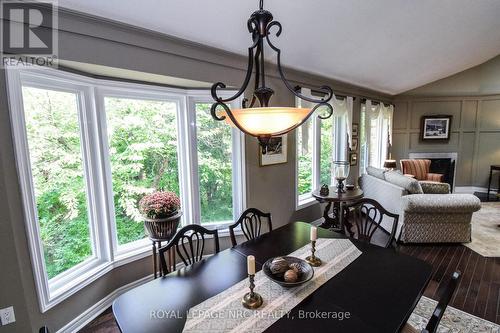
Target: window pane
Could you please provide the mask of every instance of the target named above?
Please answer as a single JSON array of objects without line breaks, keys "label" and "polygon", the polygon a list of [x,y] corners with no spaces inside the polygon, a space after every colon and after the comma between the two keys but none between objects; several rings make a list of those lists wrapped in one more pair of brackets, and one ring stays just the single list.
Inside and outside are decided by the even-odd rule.
[{"label": "window pane", "polygon": [[321,120],[321,130],[320,171],[320,185],[326,184],[331,185],[331,172],[332,162],[334,159],[335,146],[334,142],[335,138],[333,128],[334,130],[334,125],[335,117],[333,116],[327,119]]},{"label": "window pane", "polygon": [[201,218],[201,223],[207,223],[233,220],[232,183],[232,142],[231,127],[224,122],[217,122],[212,119],[210,112],[211,104],[199,103],[196,106],[197,142],[198,156],[198,166],[200,190]]},{"label": "window pane", "polygon": [[156,101],[120,98],[105,97],[105,105],[110,155],[117,235],[119,246],[124,244],[144,238],[145,232],[138,208],[138,202],[142,196],[155,190],[164,190],[179,193],[176,114],[177,106],[175,102]]},{"label": "window pane", "polygon": [[87,196],[83,168],[80,132],[78,117],[78,99],[77,94],[29,87],[23,87],[23,97],[27,135],[40,232],[48,278],[52,278],[57,275],[93,256],[93,251],[90,236],[88,217]]},{"label": "window pane", "polygon": [[312,117],[297,129],[297,147],[298,169],[298,191],[299,195],[310,193],[312,190],[313,174],[312,176],[313,138]]}]

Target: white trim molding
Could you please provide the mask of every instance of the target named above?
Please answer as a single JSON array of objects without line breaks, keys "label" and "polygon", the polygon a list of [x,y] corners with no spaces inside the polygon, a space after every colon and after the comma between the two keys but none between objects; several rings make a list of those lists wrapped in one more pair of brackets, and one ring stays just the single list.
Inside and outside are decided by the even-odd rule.
[{"label": "white trim molding", "polygon": [[[454,190],[454,193],[465,193],[474,194],[475,192],[482,193],[487,193],[487,187],[467,186],[456,186]],[[491,188],[490,190],[490,194],[493,193],[497,193],[498,189],[496,188]]]},{"label": "white trim molding", "polygon": [[121,287],[115,290],[102,299],[91,307],[86,310],[57,331],[56,333],[75,333],[79,331],[103,312],[110,307],[116,298],[128,291],[145,283],[153,280],[153,275],[149,275]]}]

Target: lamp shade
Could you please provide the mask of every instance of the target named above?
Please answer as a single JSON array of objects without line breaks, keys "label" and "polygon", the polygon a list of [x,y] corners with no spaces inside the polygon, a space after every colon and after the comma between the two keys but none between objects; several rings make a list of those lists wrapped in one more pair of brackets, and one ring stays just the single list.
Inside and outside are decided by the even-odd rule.
[{"label": "lamp shade", "polygon": [[[294,126],[302,122],[303,119],[310,113],[311,109],[307,108],[279,107],[263,107],[259,108],[233,109],[231,112],[238,123],[245,131],[255,136],[277,135],[277,134],[285,132]],[[232,126],[235,126],[230,118],[226,115],[225,121]]]},{"label": "lamp shade", "polygon": [[397,167],[396,160],[386,160],[384,163],[384,168],[391,169],[395,169]]}]

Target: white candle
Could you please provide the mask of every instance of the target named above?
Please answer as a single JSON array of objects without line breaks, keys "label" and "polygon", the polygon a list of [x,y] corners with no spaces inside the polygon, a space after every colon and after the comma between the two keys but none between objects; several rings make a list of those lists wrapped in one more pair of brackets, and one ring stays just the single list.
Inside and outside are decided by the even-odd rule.
[{"label": "white candle", "polygon": [[254,275],[255,273],[255,257],[253,255],[249,255],[248,257],[247,255],[247,266],[248,274],[250,275]]},{"label": "white candle", "polygon": [[312,226],[310,230],[310,240],[312,241],[316,241],[317,239],[317,227],[313,226]]}]

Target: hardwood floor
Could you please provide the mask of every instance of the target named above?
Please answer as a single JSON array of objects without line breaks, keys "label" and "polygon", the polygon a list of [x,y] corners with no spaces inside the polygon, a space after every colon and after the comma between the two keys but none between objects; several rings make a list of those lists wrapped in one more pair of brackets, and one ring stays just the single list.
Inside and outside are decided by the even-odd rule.
[{"label": "hardwood floor", "polygon": [[[428,298],[437,299],[439,288],[448,281],[453,271],[458,270],[462,271],[462,277],[456,292],[450,304],[452,306],[481,318],[500,324],[500,258],[485,258],[466,247],[461,245],[399,245],[397,248],[399,252],[419,258],[433,265],[433,273],[432,278],[424,293]],[[86,326],[80,333],[114,333],[119,331],[110,308]]]},{"label": "hardwood floor", "polygon": [[423,295],[437,300],[440,287],[448,281],[453,271],[458,270],[462,272],[462,277],[450,305],[456,308],[484,319],[500,324],[500,258],[487,258],[480,255],[466,247],[461,245],[414,245],[410,246],[399,246],[398,250],[403,253],[419,258],[429,263],[433,266],[433,273],[432,278]]}]

